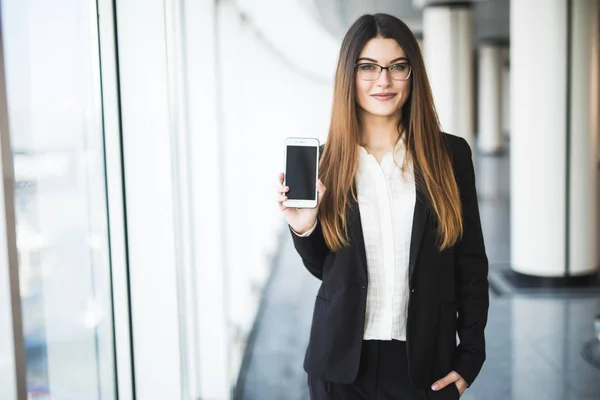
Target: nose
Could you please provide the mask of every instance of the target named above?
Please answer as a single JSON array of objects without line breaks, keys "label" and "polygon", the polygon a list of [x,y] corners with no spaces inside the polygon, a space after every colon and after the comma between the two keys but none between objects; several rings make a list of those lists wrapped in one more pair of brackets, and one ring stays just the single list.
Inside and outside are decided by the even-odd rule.
[{"label": "nose", "polygon": [[389,75],[389,70],[387,69],[382,69],[380,75],[376,81],[378,85],[390,86],[391,84],[391,78]]}]

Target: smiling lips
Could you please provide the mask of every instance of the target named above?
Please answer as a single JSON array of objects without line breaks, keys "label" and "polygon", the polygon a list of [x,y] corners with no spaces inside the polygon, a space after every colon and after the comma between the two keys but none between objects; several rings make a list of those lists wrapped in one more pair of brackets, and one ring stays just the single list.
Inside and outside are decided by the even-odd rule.
[{"label": "smiling lips", "polygon": [[373,97],[378,100],[382,101],[386,101],[394,97],[395,97],[396,93],[380,93],[371,95]]}]

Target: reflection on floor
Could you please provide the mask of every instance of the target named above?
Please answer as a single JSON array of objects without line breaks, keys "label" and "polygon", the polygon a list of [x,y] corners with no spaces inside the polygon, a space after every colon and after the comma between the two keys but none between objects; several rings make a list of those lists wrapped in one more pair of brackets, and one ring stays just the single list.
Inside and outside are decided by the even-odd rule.
[{"label": "reflection on floor", "polygon": [[[582,355],[582,348],[594,338],[593,317],[600,312],[600,294],[596,291],[574,291],[506,292],[492,290],[489,320],[486,332],[488,358],[478,378],[462,397],[463,400],[585,400],[600,399],[600,370],[589,364]],[[285,230],[275,270],[265,296],[262,315],[257,322],[256,333],[247,361],[247,370],[240,380],[241,398],[249,400],[308,400],[305,374],[302,364],[309,332],[313,302],[319,282],[304,269]],[[488,157],[478,156],[476,162],[480,209],[490,267],[490,283],[509,265],[509,183],[508,156]]]}]

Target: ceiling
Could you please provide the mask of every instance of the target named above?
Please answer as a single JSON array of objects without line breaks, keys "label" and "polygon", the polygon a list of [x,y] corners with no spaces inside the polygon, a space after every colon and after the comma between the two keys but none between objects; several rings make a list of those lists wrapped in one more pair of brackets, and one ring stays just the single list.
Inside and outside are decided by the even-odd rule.
[{"label": "ceiling", "polygon": [[[391,14],[401,19],[418,35],[422,33],[422,8],[414,6],[415,0],[311,0],[320,22],[332,35],[341,38],[353,22],[361,15],[367,13],[371,14],[381,12]],[[476,42],[489,41],[509,42],[509,0],[480,0],[474,2],[474,18],[475,38]],[[417,0],[417,3],[424,1]]]}]

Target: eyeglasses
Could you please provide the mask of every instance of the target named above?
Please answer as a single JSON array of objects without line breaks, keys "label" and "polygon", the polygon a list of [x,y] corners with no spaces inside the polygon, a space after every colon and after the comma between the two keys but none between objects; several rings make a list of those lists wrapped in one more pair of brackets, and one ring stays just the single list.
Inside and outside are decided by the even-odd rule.
[{"label": "eyeglasses", "polygon": [[355,67],[360,78],[367,81],[373,81],[378,79],[383,69],[388,70],[388,73],[393,80],[408,80],[411,74],[411,65],[407,63],[398,63],[386,67],[373,63],[356,63]]}]

